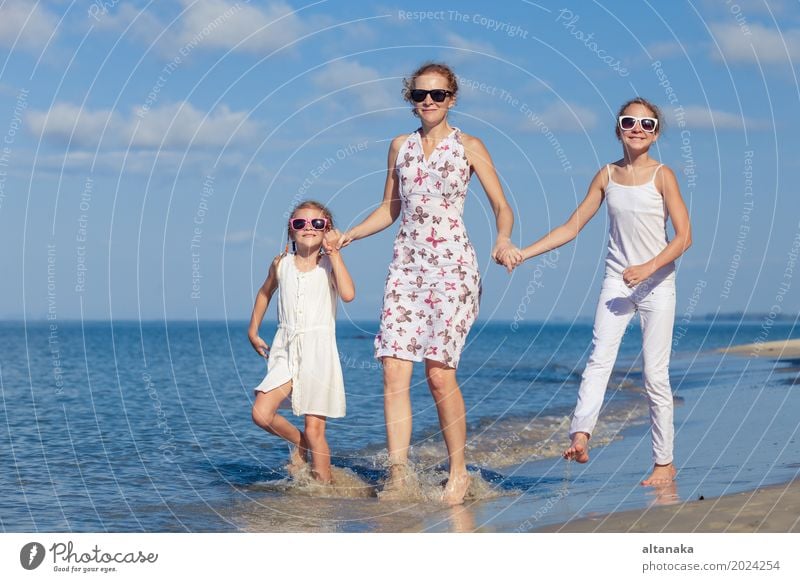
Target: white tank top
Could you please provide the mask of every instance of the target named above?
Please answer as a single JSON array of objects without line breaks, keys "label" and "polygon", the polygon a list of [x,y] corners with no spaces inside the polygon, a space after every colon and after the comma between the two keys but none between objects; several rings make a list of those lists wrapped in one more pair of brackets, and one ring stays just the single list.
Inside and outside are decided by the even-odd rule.
[{"label": "white tank top", "polygon": [[[668,215],[662,194],[655,188],[655,177],[663,164],[659,164],[649,181],[642,185],[628,186],[614,182],[611,177],[610,166],[606,166],[608,174],[608,184],[605,190],[609,221],[609,235],[608,252],[606,258],[606,276],[621,278],[625,268],[646,263],[658,255],[667,245],[669,241],[666,226]],[[674,261],[662,267],[651,277],[655,280],[674,279]]]}]

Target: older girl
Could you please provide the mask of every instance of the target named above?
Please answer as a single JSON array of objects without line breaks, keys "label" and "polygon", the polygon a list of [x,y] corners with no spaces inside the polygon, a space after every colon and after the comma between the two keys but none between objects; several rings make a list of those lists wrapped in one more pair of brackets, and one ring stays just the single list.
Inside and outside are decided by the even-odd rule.
[{"label": "older girl", "polygon": [[[584,200],[567,221],[522,251],[524,258],[528,259],[559,247],[575,238],[606,199],[609,219],[609,239],[604,280],[597,307],[593,333],[593,349],[582,377],[577,406],[570,427],[571,446],[564,452],[563,457],[583,463],[588,462],[588,442],[596,424],[610,376],[625,329],[636,311],[640,314],[643,339],[644,380],[650,411],[654,467],[650,476],[641,483],[648,485],[661,485],[672,481],[676,473],[673,463],[673,401],[668,372],[675,308],[675,261],[691,246],[691,228],[688,214],[673,171],[649,156],[649,150],[658,138],[663,123],[659,108],[638,96],[620,107],[616,123],[616,134],[623,147],[622,158],[601,168],[594,177]],[[667,217],[672,221],[676,236],[669,242],[666,230]]]}]

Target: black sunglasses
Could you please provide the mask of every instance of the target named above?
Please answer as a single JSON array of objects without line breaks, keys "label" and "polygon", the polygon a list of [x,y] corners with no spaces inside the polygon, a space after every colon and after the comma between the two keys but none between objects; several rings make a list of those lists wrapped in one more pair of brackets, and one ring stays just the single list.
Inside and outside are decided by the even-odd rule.
[{"label": "black sunglasses", "polygon": [[320,231],[325,229],[328,223],[327,218],[314,218],[310,219],[302,218],[294,218],[290,220],[290,225],[293,230],[297,231],[305,229],[307,222],[310,222],[311,226],[314,230]]},{"label": "black sunglasses", "polygon": [[423,102],[429,94],[434,102],[441,103],[448,97],[453,95],[453,92],[448,90],[439,89],[429,90],[415,89],[410,91],[410,96],[413,101],[419,103]]}]

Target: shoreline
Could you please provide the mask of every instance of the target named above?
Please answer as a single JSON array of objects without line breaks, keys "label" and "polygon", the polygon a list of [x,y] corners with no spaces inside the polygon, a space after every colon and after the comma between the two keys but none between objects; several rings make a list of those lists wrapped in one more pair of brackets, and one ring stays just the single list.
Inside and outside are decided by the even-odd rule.
[{"label": "shoreline", "polygon": [[800,359],[800,339],[783,340],[759,343],[744,344],[716,350],[718,353],[748,356],[752,358],[768,358],[782,360],[787,360]]},{"label": "shoreline", "polygon": [[781,485],[773,485],[745,492],[725,495],[716,498],[686,501],[671,505],[654,506],[643,510],[631,510],[577,520],[536,529],[536,533],[793,533],[800,532],[800,478]]},{"label": "shoreline", "polygon": [[[628,533],[793,533],[800,532],[800,468],[795,468],[794,477],[780,484],[771,484],[715,497],[673,501],[679,481],[672,485],[653,489],[656,499],[648,508],[623,510],[600,515],[580,518],[535,529],[536,533]],[[800,338],[776,341],[744,344],[714,350],[724,358],[727,354],[753,359],[788,361],[800,359]]]}]

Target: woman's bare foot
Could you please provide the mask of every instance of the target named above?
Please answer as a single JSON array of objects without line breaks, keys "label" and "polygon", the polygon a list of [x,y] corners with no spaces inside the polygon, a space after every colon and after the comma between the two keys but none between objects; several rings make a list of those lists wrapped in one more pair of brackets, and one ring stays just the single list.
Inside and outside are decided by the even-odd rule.
[{"label": "woman's bare foot", "polygon": [[379,498],[385,500],[405,500],[422,498],[421,490],[418,478],[414,470],[405,462],[399,463],[392,463],[389,468],[389,474],[382,489],[378,494]]},{"label": "woman's bare foot", "polygon": [[565,460],[574,460],[580,463],[586,463],[589,459],[588,448],[589,434],[582,432],[577,432],[572,435],[571,445],[562,455]]},{"label": "woman's bare foot", "polygon": [[641,484],[647,486],[661,486],[666,485],[674,481],[677,472],[672,463],[664,465],[655,464],[652,473],[648,479],[642,481]]},{"label": "woman's bare foot", "polygon": [[469,474],[465,472],[454,476],[450,476],[444,489],[442,497],[443,502],[449,505],[454,506],[462,504],[471,481]]}]

